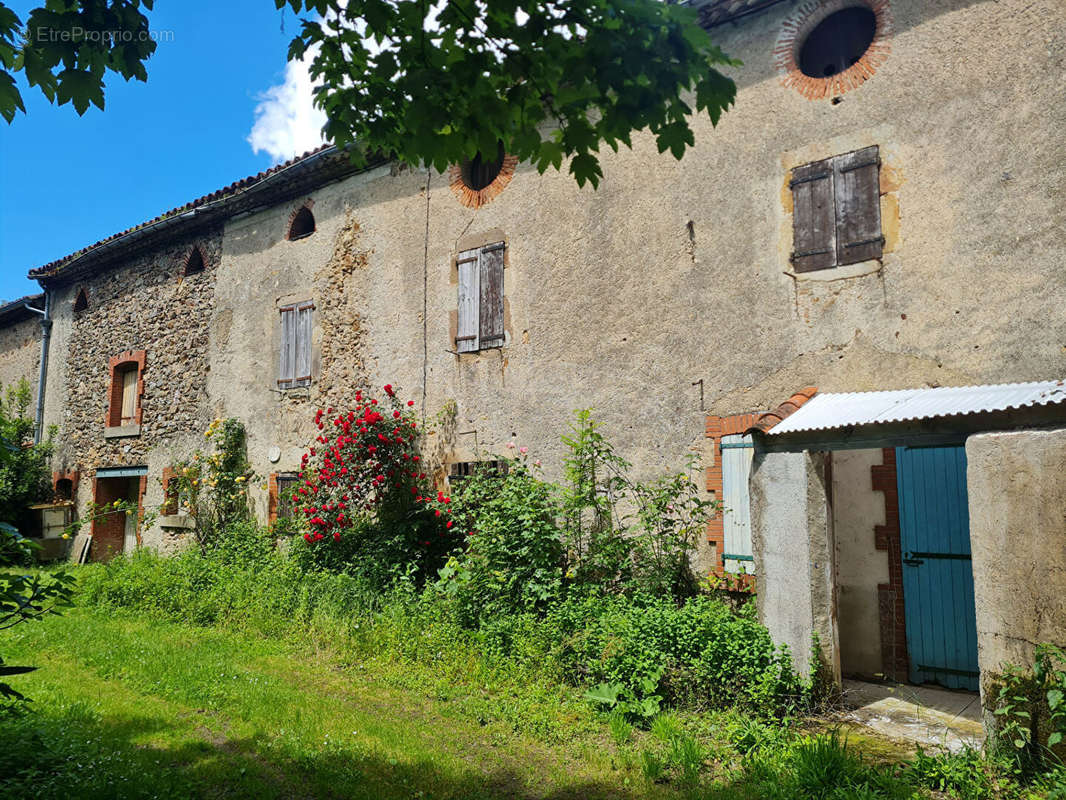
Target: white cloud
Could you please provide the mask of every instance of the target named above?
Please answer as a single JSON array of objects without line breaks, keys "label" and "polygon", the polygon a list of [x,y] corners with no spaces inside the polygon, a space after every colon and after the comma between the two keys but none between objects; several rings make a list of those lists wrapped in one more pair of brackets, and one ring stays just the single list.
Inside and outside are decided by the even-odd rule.
[{"label": "white cloud", "polygon": [[[326,121],[325,113],[313,106],[313,85],[306,61],[289,61],[286,66],[284,82],[271,87],[257,97],[258,103],[255,109],[255,121],[247,140],[255,153],[266,152],[276,163],[284,161],[317,147],[325,142],[321,130]],[[313,60],[313,54],[309,52],[307,56],[308,61]]]}]

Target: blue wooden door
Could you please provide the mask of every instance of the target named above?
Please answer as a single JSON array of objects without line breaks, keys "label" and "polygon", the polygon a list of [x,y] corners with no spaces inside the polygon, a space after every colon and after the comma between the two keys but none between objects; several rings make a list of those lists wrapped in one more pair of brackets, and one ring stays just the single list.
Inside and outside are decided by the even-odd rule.
[{"label": "blue wooden door", "polygon": [[911,681],[915,683],[935,682],[947,687],[977,690],[979,678],[974,593],[969,530],[965,448],[959,445],[938,447],[901,447],[896,449],[906,628]]}]

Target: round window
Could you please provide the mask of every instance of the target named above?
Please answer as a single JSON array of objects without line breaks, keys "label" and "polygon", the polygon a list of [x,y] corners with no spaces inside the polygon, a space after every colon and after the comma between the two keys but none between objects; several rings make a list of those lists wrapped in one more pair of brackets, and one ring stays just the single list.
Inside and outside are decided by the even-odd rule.
[{"label": "round window", "polygon": [[813,78],[826,78],[843,72],[860,60],[874,40],[877,30],[877,19],[873,10],[863,5],[843,9],[829,15],[814,27],[804,41],[799,52],[799,67],[804,74]]},{"label": "round window", "polygon": [[479,191],[489,186],[499,175],[503,168],[505,155],[503,144],[501,141],[494,158],[485,157],[480,151],[473,159],[466,159],[461,166],[461,177],[465,186],[474,191]]}]

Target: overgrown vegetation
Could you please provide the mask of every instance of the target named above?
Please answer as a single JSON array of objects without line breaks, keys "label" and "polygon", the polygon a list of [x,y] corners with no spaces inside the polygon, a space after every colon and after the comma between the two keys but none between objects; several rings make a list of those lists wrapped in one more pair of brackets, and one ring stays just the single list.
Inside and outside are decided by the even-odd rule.
[{"label": "overgrown vegetation", "polygon": [[[222,734],[186,733],[216,754],[202,773],[198,757],[172,743],[154,752],[161,770],[143,760],[141,739],[115,742],[103,701],[87,707],[50,670],[26,676],[66,705],[46,706],[40,718],[0,723],[0,790],[18,795],[32,785],[37,796],[107,796],[118,785],[122,796],[213,796],[225,785],[230,796],[291,796],[294,786],[309,783],[319,792],[374,797],[503,797],[520,796],[536,775],[485,782],[478,775],[455,778],[457,754],[420,753],[420,766],[394,770],[409,754],[370,752],[336,733],[368,727],[367,698],[391,698],[378,716],[420,707],[417,729],[458,737],[475,750],[488,731],[508,748],[548,747],[535,757],[556,763],[558,796],[748,798],[1066,798],[1066,777],[1051,755],[1063,729],[1063,653],[1043,647],[1036,674],[1008,673],[999,697],[1019,754],[1041,741],[1040,757],[920,754],[910,762],[886,765],[866,759],[840,731],[814,732],[810,721],[824,695],[818,666],[810,676],[796,675],[788,650],[775,647],[750,603],[737,605],[697,591],[687,554],[711,510],[685,471],[638,483],[588,412],[579,412],[565,440],[570,451],[563,485],[547,482],[521,446],[501,469],[477,470],[449,493],[431,490],[419,456],[417,426],[389,386],[384,403],[360,396],[358,410],[320,412],[318,434],[293,497],[298,516],[265,530],[248,514],[242,428],[235,421],[217,420],[209,432],[217,447],[182,467],[183,489],[172,499],[209,520],[211,535],[170,558],[146,549],[80,570],[80,620],[52,622],[48,639],[30,630],[15,639],[17,653],[38,652],[100,686],[121,683],[128,707],[157,707],[155,719],[204,713],[219,717]],[[597,773],[593,783],[571,784],[571,757]],[[324,741],[316,730],[324,716],[330,720]],[[359,692],[358,713],[343,698]],[[1042,705],[1038,725],[1031,704],[1035,695]],[[232,742],[255,719],[247,741]],[[298,717],[304,705],[320,716]]]},{"label": "overgrown vegetation", "polygon": [[[51,575],[43,575],[39,572],[26,573],[9,569],[30,563],[39,545],[15,532],[0,528],[0,632],[27,622],[40,619],[70,605],[73,592],[73,578],[61,570]],[[25,709],[26,696],[6,682],[0,680],[0,717],[16,714]],[[37,667],[6,665],[0,657],[0,678],[28,674]]]},{"label": "overgrown vegetation", "polygon": [[7,387],[4,395],[0,397],[0,521],[13,525],[25,533],[34,524],[30,505],[51,499],[49,460],[53,449],[51,431],[38,444],[34,444],[35,420],[29,416],[32,394],[29,383],[23,378],[16,385]]}]

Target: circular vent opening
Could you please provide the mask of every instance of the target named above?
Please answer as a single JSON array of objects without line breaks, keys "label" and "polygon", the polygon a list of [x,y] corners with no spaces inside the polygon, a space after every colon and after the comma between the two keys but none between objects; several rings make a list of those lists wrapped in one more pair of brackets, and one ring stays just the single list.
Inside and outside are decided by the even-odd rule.
[{"label": "circular vent opening", "polygon": [[479,191],[490,185],[502,171],[505,153],[502,141],[498,145],[497,152],[494,159],[487,158],[479,152],[473,159],[464,160],[461,166],[461,174],[464,185],[474,191]]},{"label": "circular vent opening", "polygon": [[873,41],[877,28],[877,20],[874,12],[869,8],[860,6],[847,8],[829,15],[812,29],[800,48],[799,63],[801,71],[809,77],[820,78],[830,77],[846,70],[860,59]]}]

